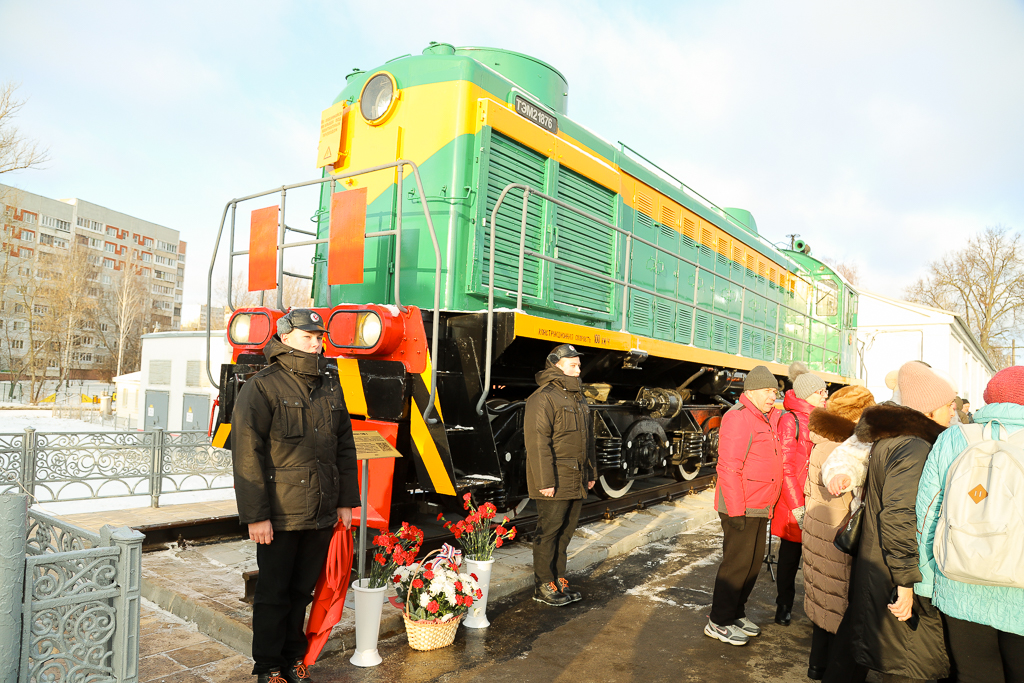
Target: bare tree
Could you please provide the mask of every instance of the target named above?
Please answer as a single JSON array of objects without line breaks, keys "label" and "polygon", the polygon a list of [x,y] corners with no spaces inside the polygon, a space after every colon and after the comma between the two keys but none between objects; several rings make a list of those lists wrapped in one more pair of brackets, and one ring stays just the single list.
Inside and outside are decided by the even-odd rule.
[{"label": "bare tree", "polygon": [[[260,306],[262,298],[263,305],[275,309],[277,300],[277,289],[267,290],[263,293],[258,291],[254,292],[248,290],[248,275],[246,269],[234,270],[230,295],[231,304],[233,308],[238,308]],[[286,308],[311,307],[313,303],[311,292],[312,287],[310,281],[305,279],[286,276],[283,283],[283,303]],[[215,288],[215,300],[228,301],[228,290],[226,282],[223,278]]]},{"label": "bare tree", "polygon": [[833,258],[823,258],[820,260],[838,273],[850,284],[856,286],[859,282],[859,274],[860,268],[858,263],[854,261],[839,261]]},{"label": "bare tree", "polygon": [[905,290],[909,300],[956,313],[963,318],[989,357],[998,364],[1004,365],[1009,361],[1001,347],[1008,346],[1011,338],[1020,331],[1024,316],[1024,237],[1002,226],[986,228],[968,240],[963,248],[948,252],[941,258],[929,265],[929,273]]},{"label": "bare tree", "polygon": [[46,288],[50,301],[50,314],[47,318],[47,327],[54,326],[52,337],[56,339],[60,349],[57,391],[68,384],[72,370],[80,368],[79,350],[82,346],[82,330],[83,324],[97,304],[100,294],[98,267],[89,262],[87,248],[72,242],[68,248],[57,252],[52,269],[59,274],[59,281],[49,280]]},{"label": "bare tree", "polygon": [[25,138],[19,129],[14,125],[14,121],[25,102],[14,97],[18,86],[11,82],[0,84],[0,174],[13,171],[37,167],[48,161],[48,153],[46,149],[40,149],[38,142]]}]

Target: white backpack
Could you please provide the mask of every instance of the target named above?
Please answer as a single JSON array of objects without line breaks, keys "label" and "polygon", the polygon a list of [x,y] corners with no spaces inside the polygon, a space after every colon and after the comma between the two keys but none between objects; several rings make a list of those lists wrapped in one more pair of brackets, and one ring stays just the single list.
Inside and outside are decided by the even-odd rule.
[{"label": "white backpack", "polygon": [[[939,570],[948,578],[966,583],[973,584],[1024,588],[1024,428],[1008,435],[1006,428],[996,422],[985,424],[959,425],[968,441],[967,447],[952,463],[946,475],[944,494],[933,544],[933,552]],[[999,427],[1004,435],[1001,439]]]}]

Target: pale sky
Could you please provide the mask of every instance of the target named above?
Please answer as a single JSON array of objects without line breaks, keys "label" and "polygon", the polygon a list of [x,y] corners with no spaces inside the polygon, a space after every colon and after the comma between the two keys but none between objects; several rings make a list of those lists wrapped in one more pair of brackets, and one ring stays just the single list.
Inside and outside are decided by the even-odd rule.
[{"label": "pale sky", "polygon": [[419,52],[431,41],[506,48],[544,59],[562,72],[569,82],[569,116],[611,142],[624,141],[718,204],[751,210],[763,236],[777,243],[796,232],[813,246],[813,255],[857,262],[863,287],[898,296],[936,258],[987,225],[1024,226],[1024,3],[1005,1],[769,2],[756,0],[646,3],[537,1],[497,2],[102,2],[0,0],[0,81],[16,81],[27,103],[17,124],[51,150],[46,169],[4,174],[2,182],[53,198],[76,197],[176,229],[189,244],[185,302],[205,301],[210,250],[224,204],[230,198],[319,176],[314,163],[321,110],[329,106],[353,68],[371,69],[394,57]]}]

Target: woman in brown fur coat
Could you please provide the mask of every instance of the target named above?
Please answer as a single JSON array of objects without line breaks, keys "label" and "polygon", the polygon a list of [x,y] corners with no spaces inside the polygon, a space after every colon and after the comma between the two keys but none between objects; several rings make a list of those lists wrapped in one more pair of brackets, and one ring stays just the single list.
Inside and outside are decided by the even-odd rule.
[{"label": "woman in brown fur coat", "polygon": [[835,549],[833,542],[837,527],[850,509],[854,494],[849,492],[833,497],[821,476],[822,465],[832,452],[851,436],[863,410],[875,404],[872,393],[864,387],[851,386],[842,388],[830,397],[825,408],[817,408],[810,414],[809,431],[814,446],[810,456],[808,475],[805,486],[806,511],[803,526],[803,567],[805,591],[804,611],[813,624],[808,676],[813,680],[821,680],[828,658],[828,648],[847,607],[850,571],[853,558]]}]

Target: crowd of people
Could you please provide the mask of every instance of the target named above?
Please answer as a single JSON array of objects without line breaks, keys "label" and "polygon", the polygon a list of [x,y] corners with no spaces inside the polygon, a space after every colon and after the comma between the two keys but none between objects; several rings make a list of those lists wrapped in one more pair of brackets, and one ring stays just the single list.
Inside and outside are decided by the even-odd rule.
[{"label": "crowd of people", "polygon": [[1024,525],[1019,502],[1024,484],[1024,437],[1024,388],[1024,366],[1009,367],[993,376],[984,393],[985,405],[972,417],[969,403],[959,398],[952,382],[923,362],[910,361],[886,378],[893,397],[881,403],[864,387],[848,386],[828,396],[825,382],[798,362],[790,367],[791,386],[777,409],[778,381],[764,365],[747,374],[741,399],[722,417],[715,503],[723,527],[723,550],[705,634],[730,645],[744,645],[762,632],[744,611],[764,559],[768,534],[779,537],[776,623],[789,626],[796,597],[795,577],[802,564],[804,580],[804,610],[813,625],[807,677],[832,683],[865,681],[869,671],[881,672],[883,681],[1024,682]]}]

